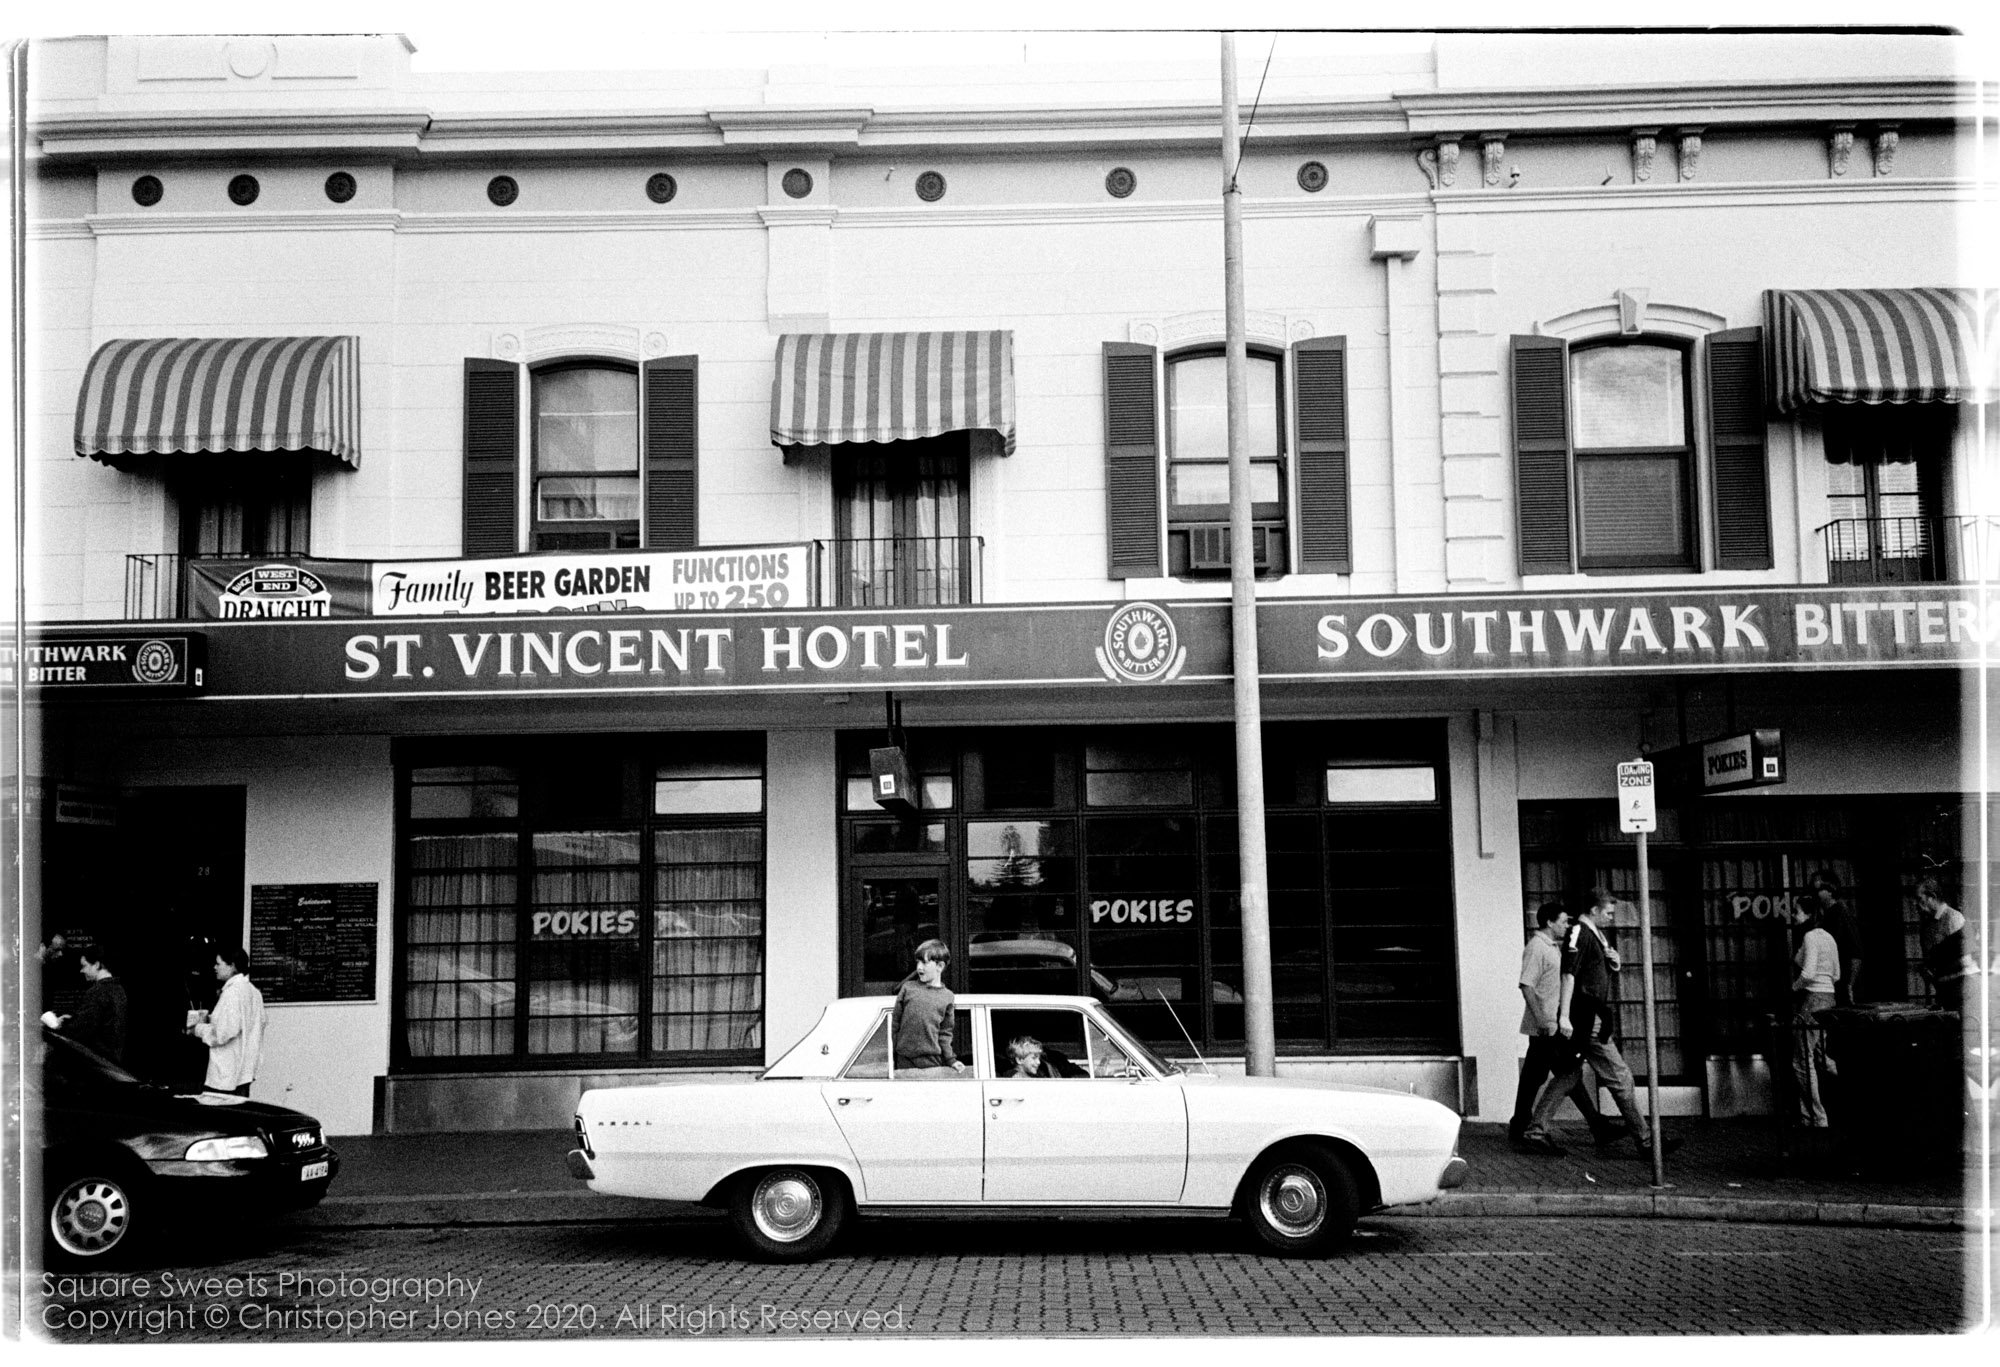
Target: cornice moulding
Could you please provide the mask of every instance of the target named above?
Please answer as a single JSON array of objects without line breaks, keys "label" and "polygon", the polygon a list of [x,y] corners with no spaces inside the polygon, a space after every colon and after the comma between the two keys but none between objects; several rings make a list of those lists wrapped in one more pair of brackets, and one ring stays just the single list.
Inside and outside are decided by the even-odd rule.
[{"label": "cornice moulding", "polygon": [[1399,97],[1413,135],[1460,131],[1473,124],[1508,124],[1515,132],[1585,130],[1695,121],[1716,125],[1807,123],[1831,119],[1952,121],[1971,117],[1978,90],[1974,82],[1939,79],[1927,81],[1818,82],[1671,86],[1609,86],[1563,89],[1412,92]]},{"label": "cornice moulding", "polygon": [[412,109],[366,111],[319,109],[307,111],[251,110],[223,115],[188,111],[107,115],[51,115],[32,121],[29,132],[41,155],[52,160],[80,159],[105,160],[263,153],[325,155],[365,151],[407,153],[416,151],[431,120],[427,111]]},{"label": "cornice moulding", "polygon": [[750,148],[765,147],[825,147],[858,144],[862,128],[873,118],[874,109],[866,106],[804,107],[779,105],[712,109],[705,115],[725,146]]},{"label": "cornice moulding", "polygon": [[93,237],[160,234],[343,231],[396,231],[402,227],[404,215],[392,210],[269,211],[239,210],[226,213],[167,213],[153,212],[89,214],[77,221]]},{"label": "cornice moulding", "polygon": [[1888,179],[1849,182],[1814,181],[1777,185],[1766,183],[1719,184],[1707,182],[1655,185],[1568,187],[1555,189],[1436,193],[1429,196],[1438,214],[1462,214],[1537,212],[1558,209],[1611,209],[1702,208],[1759,204],[1780,205],[1805,200],[1838,203],[1885,203],[1906,202],[1973,203],[1979,190],[1968,182],[1943,179]]}]

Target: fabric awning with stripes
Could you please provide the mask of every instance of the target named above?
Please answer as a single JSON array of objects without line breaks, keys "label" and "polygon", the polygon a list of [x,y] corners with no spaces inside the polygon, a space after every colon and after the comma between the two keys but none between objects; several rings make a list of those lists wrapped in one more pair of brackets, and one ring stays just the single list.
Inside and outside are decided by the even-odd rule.
[{"label": "fabric awning with stripes", "polygon": [[999,434],[1006,454],[1015,448],[1013,349],[1010,331],[790,334],[778,338],[772,398],[771,440],[782,448],[854,442],[884,442],[930,437],[953,431],[991,431]]},{"label": "fabric awning with stripes", "polygon": [[74,441],[76,453],[114,464],[131,455],[322,450],[358,468],[359,403],[358,338],[351,336],[297,336],[293,337],[119,339],[102,344],[90,360],[78,397]]},{"label": "fabric awning with stripes", "polygon": [[1881,289],[1769,290],[1765,292],[1767,371],[1772,407],[1782,414],[1821,404],[1981,403],[1996,398],[1995,353],[1996,293],[1959,288]]}]

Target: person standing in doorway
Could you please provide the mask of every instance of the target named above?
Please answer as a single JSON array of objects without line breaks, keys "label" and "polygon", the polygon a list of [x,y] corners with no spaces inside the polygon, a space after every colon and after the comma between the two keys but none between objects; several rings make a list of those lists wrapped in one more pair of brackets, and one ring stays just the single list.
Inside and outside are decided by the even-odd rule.
[{"label": "person standing in doorway", "polygon": [[263,995],[248,978],[248,953],[235,946],[214,956],[214,973],[222,988],[213,1012],[192,1012],[188,1031],[210,1048],[205,1090],[248,1097],[260,1063],[264,1023]]},{"label": "person standing in doorway", "polygon": [[1858,979],[1862,964],[1862,951],[1858,923],[1852,909],[1840,894],[1840,885],[1830,873],[1820,872],[1813,881],[1814,896],[1819,905],[1819,923],[1831,936],[1838,950],[1840,971],[1835,984],[1835,1006],[1854,1006],[1858,999]]},{"label": "person standing in doorway", "polygon": [[[1562,957],[1560,1028],[1574,1041],[1580,1052],[1578,1072],[1585,1064],[1612,1093],[1642,1158],[1651,1159],[1653,1139],[1645,1112],[1638,1105],[1633,1075],[1619,1048],[1611,999],[1613,976],[1622,965],[1607,932],[1615,920],[1618,903],[1606,888],[1592,888],[1591,902],[1568,933]],[[1662,1137],[1663,1153],[1679,1148],[1678,1138]]]},{"label": "person standing in doorway", "polygon": [[1822,924],[1822,907],[1812,903],[1800,903],[1794,907],[1793,924],[1800,938],[1794,957],[1795,977],[1791,985],[1794,996],[1793,1026],[1795,1041],[1793,1068],[1799,1106],[1799,1123],[1809,1129],[1826,1129],[1830,1123],[1824,1101],[1825,1080],[1830,1073],[1822,1014],[1834,1008],[1836,989],[1842,970],[1835,938]]}]

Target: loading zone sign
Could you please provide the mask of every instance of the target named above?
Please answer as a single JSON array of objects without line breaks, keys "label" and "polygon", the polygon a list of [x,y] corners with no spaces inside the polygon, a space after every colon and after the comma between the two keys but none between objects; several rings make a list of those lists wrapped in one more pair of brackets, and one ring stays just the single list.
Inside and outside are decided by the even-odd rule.
[{"label": "loading zone sign", "polygon": [[1654,766],[1648,761],[1621,762],[1617,768],[1618,801],[1621,831],[1628,833],[1651,833],[1657,829],[1654,780]]}]

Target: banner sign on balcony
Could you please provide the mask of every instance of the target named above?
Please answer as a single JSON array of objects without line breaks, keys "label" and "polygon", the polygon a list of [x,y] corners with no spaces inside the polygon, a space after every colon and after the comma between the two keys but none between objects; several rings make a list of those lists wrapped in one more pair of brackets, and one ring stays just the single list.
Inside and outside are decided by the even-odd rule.
[{"label": "banner sign on balcony", "polygon": [[[654,614],[455,615],[344,621],[238,621],[215,623],[208,634],[209,697],[309,697],[507,695],[1069,686],[1134,690],[1220,683],[1229,677],[1229,603],[1208,599],[1184,603],[1046,603],[1002,606]],[[1962,666],[2000,642],[2000,595],[1954,584],[1474,597],[1265,601],[1259,609],[1263,677],[1325,686],[1340,680],[1752,671]]]},{"label": "banner sign on balcony", "polygon": [[188,563],[189,617],[211,620],[302,619],[367,616],[368,610],[368,562],[286,557],[282,559],[197,558]]},{"label": "banner sign on balcony", "polygon": [[376,617],[561,613],[583,611],[673,611],[736,612],[807,607],[812,603],[810,545],[798,544],[666,552],[541,554],[479,560],[376,562],[372,567],[372,609]]},{"label": "banner sign on balcony", "polygon": [[[24,682],[31,690],[70,691],[115,689],[178,692],[204,685],[204,637],[198,633],[149,635],[111,634],[64,630],[34,633],[27,641]],[[14,685],[19,664],[13,644],[0,642],[0,685]]]}]

